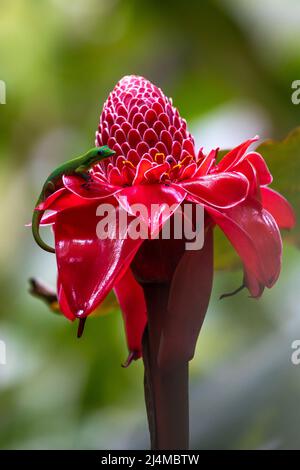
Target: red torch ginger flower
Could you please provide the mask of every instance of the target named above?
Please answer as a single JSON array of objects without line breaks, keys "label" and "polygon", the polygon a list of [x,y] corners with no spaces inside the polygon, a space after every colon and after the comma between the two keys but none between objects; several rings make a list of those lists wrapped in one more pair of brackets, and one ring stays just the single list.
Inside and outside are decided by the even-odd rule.
[{"label": "red torch ginger flower", "polygon": [[[249,147],[256,139],[251,139],[232,150],[217,164],[217,149],[206,155],[196,151],[193,137],[187,130],[186,122],[161,90],[142,77],[128,75],[119,82],[104,105],[96,137],[96,146],[107,145],[117,153],[91,169],[92,180],[87,186],[80,177],[63,177],[63,187],[47,199],[42,208],[53,211],[43,222],[53,223],[58,271],[58,295],[61,309],[69,319],[86,318],[102,301],[113,287],[123,312],[129,350],[135,358],[141,356],[141,338],[147,319],[146,308],[143,291],[133,275],[131,269],[137,262],[142,244],[150,248],[149,264],[151,260],[151,241],[126,237],[126,228],[122,228],[122,236],[102,239],[97,237],[96,227],[100,217],[95,214],[99,204],[111,203],[116,209],[118,226],[120,210],[126,210],[132,218],[131,208],[133,204],[142,203],[149,209],[146,222],[152,235],[157,234],[176,208],[184,202],[201,204],[205,209],[205,224],[206,236],[203,250],[193,260],[197,259],[205,295],[197,302],[192,297],[193,289],[191,285],[191,305],[186,311],[186,318],[181,322],[182,344],[184,344],[184,329],[189,322],[189,315],[191,310],[191,319],[204,316],[210,295],[212,276],[212,228],[216,223],[222,229],[244,262],[245,283],[253,296],[258,297],[265,287],[271,287],[278,278],[281,262],[281,239],[278,227],[290,228],[294,223],[293,212],[285,199],[268,187],[272,179],[264,160],[257,152],[247,152]],[[183,287],[187,281],[188,271],[183,275],[179,267],[175,277]],[[154,213],[150,210],[153,204],[158,204],[160,208]],[[163,210],[165,206],[172,207],[172,211],[166,214]],[[116,228],[111,226],[107,229],[113,232]],[[193,355],[193,346],[188,354]]]}]

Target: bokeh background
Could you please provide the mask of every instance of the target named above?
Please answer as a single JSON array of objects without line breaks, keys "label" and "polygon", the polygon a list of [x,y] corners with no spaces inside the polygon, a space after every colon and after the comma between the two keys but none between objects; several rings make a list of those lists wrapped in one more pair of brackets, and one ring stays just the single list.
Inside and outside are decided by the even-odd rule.
[{"label": "bokeh background", "polygon": [[[0,77],[7,85],[6,105],[0,105],[0,197],[1,219],[0,254],[0,339],[7,345],[7,365],[0,365],[0,448],[19,449],[87,448],[91,449],[148,448],[148,437],[143,399],[143,372],[141,362],[135,363],[126,371],[119,366],[127,354],[120,312],[111,299],[110,314],[91,319],[81,340],[76,340],[76,326],[48,310],[47,306],[28,294],[28,277],[35,276],[55,286],[55,258],[37,248],[26,225],[30,219],[33,206],[45,177],[58,164],[92,146],[102,104],[117,81],[125,74],[142,74],[158,85],[173,99],[197,140],[207,150],[214,146],[228,148],[257,133],[263,138],[283,138],[289,130],[300,124],[300,107],[291,103],[291,82],[300,78],[300,4],[298,0],[215,0],[210,1],[138,0],[0,0]],[[258,301],[249,298],[245,292],[232,299],[218,301],[219,295],[240,285],[242,270],[216,273],[210,307],[191,366],[191,442],[194,449],[233,449],[300,448],[300,367],[291,363],[291,342],[300,338],[300,255],[296,248],[285,245],[282,275],[276,286]]]}]

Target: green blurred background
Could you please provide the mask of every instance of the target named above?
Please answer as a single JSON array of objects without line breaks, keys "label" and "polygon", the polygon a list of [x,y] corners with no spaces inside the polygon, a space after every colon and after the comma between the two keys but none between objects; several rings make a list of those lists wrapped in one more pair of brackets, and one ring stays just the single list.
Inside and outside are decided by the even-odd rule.
[{"label": "green blurred background", "polygon": [[[0,0],[0,79],[7,83],[6,105],[0,105],[0,195],[1,218],[0,257],[0,340],[5,341],[7,349],[7,365],[0,365],[0,448],[18,449],[89,448],[148,448],[148,437],[143,400],[143,372],[141,362],[135,363],[126,371],[119,366],[127,354],[120,311],[89,320],[84,336],[80,341],[76,339],[76,326],[49,311],[45,305],[28,294],[28,277],[36,276],[55,286],[55,261],[53,256],[38,249],[25,225],[30,219],[32,208],[45,176],[59,163],[91,146],[103,102],[117,81],[125,74],[140,74],[157,83],[174,102],[194,133],[198,144],[208,149],[214,146],[230,147],[257,133],[263,138],[272,137],[281,139],[292,128],[300,124],[300,107],[291,103],[291,82],[300,78],[299,40],[300,4],[298,0],[221,0],[217,1],[133,0]],[[286,246],[281,277],[276,286],[257,301],[248,298],[247,293],[219,302],[219,295],[238,286],[242,276],[242,270],[216,274],[211,304],[198,344],[196,357],[191,364],[191,444],[196,449],[233,449],[300,448],[300,368],[291,363],[291,342],[300,337],[299,297],[300,257],[297,248]]]}]

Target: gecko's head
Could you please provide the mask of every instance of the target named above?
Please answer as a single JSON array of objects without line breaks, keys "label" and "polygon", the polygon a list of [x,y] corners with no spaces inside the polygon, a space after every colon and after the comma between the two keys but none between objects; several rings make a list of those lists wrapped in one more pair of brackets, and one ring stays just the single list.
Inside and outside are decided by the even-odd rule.
[{"label": "gecko's head", "polygon": [[103,146],[101,147],[96,147],[90,150],[86,159],[86,164],[89,168],[90,167],[94,165],[104,159],[114,155],[115,151],[111,150],[108,146]]}]

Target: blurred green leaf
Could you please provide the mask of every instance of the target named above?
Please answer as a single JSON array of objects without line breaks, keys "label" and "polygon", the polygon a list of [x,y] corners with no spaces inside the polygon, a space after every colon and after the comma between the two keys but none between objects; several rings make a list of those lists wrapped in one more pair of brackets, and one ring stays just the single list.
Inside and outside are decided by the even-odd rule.
[{"label": "blurred green leaf", "polygon": [[237,268],[241,266],[241,262],[236,252],[222,231],[217,227],[216,227],[214,231],[214,268],[217,270],[232,270]]},{"label": "blurred green leaf", "polygon": [[[273,176],[273,183],[272,187],[286,197],[293,207],[296,213],[297,219],[299,221],[300,213],[300,181],[299,177],[300,171],[300,126],[291,132],[284,140],[280,141],[269,140],[262,143],[257,149],[257,150],[265,159]],[[299,222],[296,228],[290,232],[285,232],[285,236],[284,238],[298,245],[300,244],[300,237]]]}]

